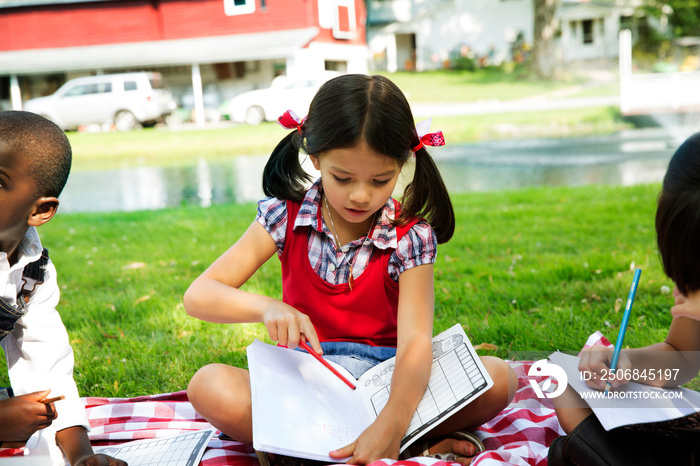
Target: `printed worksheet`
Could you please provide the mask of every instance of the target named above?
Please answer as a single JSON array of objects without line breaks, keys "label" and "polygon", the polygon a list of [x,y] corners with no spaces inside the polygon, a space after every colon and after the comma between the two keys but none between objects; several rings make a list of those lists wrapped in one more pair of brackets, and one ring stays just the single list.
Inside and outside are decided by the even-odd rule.
[{"label": "printed worksheet", "polygon": [[[429,383],[425,393],[410,423],[401,445],[409,444],[415,438],[420,436],[470,402],[494,384],[461,327],[457,325],[433,339],[433,361]],[[371,401],[371,406],[376,417],[388,401],[394,360],[387,365],[379,365],[362,375],[359,382],[373,391],[368,397]]]},{"label": "printed worksheet", "polygon": [[94,452],[105,454],[125,461],[131,466],[198,466],[205,449],[217,429],[210,428],[169,437],[134,441],[112,446],[93,447]]}]

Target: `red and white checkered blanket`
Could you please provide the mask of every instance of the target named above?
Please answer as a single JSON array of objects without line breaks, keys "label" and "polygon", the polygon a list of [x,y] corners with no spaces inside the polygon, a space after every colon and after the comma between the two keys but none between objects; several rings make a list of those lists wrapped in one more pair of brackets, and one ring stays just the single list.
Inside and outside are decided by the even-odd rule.
[{"label": "red and white checkered blanket", "polygon": [[[537,399],[529,382],[528,371],[534,361],[511,361],[510,365],[518,375],[519,387],[511,404],[492,420],[479,428],[476,433],[483,441],[486,451],[477,455],[471,465],[477,466],[494,466],[515,465],[546,466],[548,447],[556,437],[563,434],[549,399]],[[165,394],[132,398],[83,398],[92,429],[89,437],[95,446],[132,440],[165,437],[211,427],[192,407],[184,391]],[[256,455],[250,445],[220,439],[215,436],[210,442],[201,461],[201,466],[258,466]],[[375,462],[372,466],[446,466],[450,464],[432,458],[418,457],[407,460],[382,460]],[[611,345],[599,331],[587,340],[585,347],[600,344]],[[21,450],[0,450],[0,457],[23,454]],[[537,381],[541,384],[547,379],[541,376]]]}]

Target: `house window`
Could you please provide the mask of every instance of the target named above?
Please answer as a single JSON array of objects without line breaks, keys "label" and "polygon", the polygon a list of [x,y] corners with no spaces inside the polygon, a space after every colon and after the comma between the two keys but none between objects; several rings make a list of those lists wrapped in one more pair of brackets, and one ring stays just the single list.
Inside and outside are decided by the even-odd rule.
[{"label": "house window", "polygon": [[594,21],[592,20],[582,20],[583,38],[583,44],[592,44],[594,41],[594,27],[593,29]]},{"label": "house window", "polygon": [[229,63],[213,63],[212,67],[216,76],[216,79],[220,81],[232,79],[231,67]]},{"label": "house window", "polygon": [[226,15],[229,16],[237,15],[248,14],[255,12],[255,4],[256,0],[224,0],[224,10]]},{"label": "house window", "polygon": [[347,73],[347,61],[324,60],[324,66],[325,70],[338,71],[342,73]]}]

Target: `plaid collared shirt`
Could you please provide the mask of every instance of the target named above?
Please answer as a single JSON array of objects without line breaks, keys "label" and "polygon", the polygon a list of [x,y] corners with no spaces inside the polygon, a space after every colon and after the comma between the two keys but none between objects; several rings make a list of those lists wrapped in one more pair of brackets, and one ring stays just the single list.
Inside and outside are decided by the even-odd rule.
[{"label": "plaid collared shirt", "polygon": [[[322,190],[319,179],[307,191],[294,225],[294,229],[309,226],[308,248],[310,264],[317,274],[328,283],[334,284],[347,283],[351,265],[356,255],[357,257],[353,265],[353,274],[356,279],[365,269],[370,259],[374,248],[383,249],[391,248],[395,250],[389,259],[388,272],[391,278],[397,282],[400,274],[404,271],[416,266],[435,262],[437,251],[437,240],[431,226],[425,220],[415,224],[401,240],[397,241],[395,227],[389,222],[396,215],[392,198],[380,210],[380,215],[374,226],[369,240],[364,236],[337,249],[333,236],[323,220],[320,208],[322,197]],[[266,229],[276,243],[279,256],[283,253],[288,218],[285,201],[274,198],[266,198],[259,202],[256,220]]]}]

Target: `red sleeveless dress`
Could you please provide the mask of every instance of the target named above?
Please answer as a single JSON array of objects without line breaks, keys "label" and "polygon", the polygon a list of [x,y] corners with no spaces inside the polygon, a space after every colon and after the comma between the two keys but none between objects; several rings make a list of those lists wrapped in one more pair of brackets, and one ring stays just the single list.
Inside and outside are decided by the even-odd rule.
[{"label": "red sleeveless dress", "polygon": [[[308,260],[308,231],[308,227],[301,227],[294,230],[295,220],[301,206],[301,202],[287,201],[287,226],[284,249],[280,258],[282,269],[283,291],[283,301],[309,316],[321,342],[330,341],[344,341],[360,343],[375,346],[397,346],[397,318],[399,287],[390,277],[387,271],[389,259],[394,250],[390,248],[385,250],[375,248],[366,269],[355,279],[352,292],[347,283],[339,284],[329,284],[316,274]],[[397,240],[401,239],[418,220],[414,220],[405,225],[397,228]],[[397,212],[400,204],[394,200]]]}]

